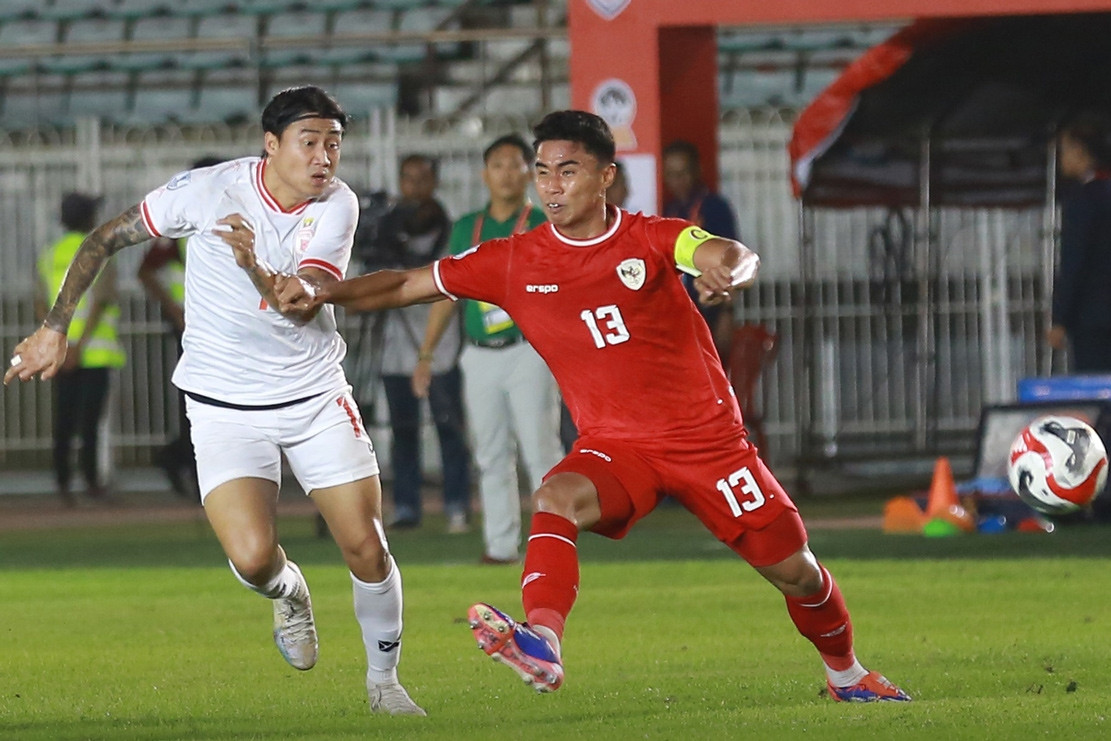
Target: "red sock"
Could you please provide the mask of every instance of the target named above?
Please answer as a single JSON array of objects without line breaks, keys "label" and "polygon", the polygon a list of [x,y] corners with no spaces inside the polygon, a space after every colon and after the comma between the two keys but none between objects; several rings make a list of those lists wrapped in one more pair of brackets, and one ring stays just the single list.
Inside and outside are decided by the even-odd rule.
[{"label": "red sock", "polygon": [[539,625],[550,629],[562,640],[566,617],[570,612],[576,599],[579,585],[579,567],[576,544],[578,529],[576,525],[563,517],[550,513],[538,512],[533,515],[525,557],[522,581],[522,600],[527,622],[534,626]]},{"label": "red sock", "polygon": [[851,620],[841,592],[833,578],[824,566],[820,566],[823,580],[821,589],[815,594],[799,598],[786,596],[788,612],[800,633],[814,644],[827,666],[836,671],[848,670],[855,661],[853,649],[853,634]]}]

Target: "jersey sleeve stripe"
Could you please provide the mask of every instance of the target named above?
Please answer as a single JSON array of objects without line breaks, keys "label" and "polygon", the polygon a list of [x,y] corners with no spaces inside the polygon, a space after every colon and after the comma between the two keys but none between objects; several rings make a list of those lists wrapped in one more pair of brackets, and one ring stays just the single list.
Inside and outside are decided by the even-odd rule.
[{"label": "jersey sleeve stripe", "polygon": [[452,301],[457,301],[459,298],[447,290],[442,281],[440,270],[441,259],[433,263],[433,276],[437,289]]},{"label": "jersey sleeve stripe", "polygon": [[308,258],[303,260],[299,263],[298,270],[309,268],[316,268],[327,272],[338,280],[344,280],[343,273],[335,266],[323,260],[315,258]]},{"label": "jersey sleeve stripe", "polygon": [[152,237],[161,237],[163,236],[154,225],[150,213],[149,208],[145,200],[140,203],[140,212],[145,226]]}]

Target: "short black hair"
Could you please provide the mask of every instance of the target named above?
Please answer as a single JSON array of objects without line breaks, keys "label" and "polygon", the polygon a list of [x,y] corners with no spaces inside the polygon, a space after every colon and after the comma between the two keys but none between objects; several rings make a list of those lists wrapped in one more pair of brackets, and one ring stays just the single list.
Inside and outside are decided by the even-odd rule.
[{"label": "short black hair", "polygon": [[685,156],[689,164],[696,173],[700,170],[700,154],[696,145],[686,140],[675,140],[665,146],[662,152],[663,157],[673,154],[681,154]]},{"label": "short black hair", "polygon": [[541,143],[547,141],[571,141],[581,144],[587,152],[593,155],[604,165],[612,163],[615,157],[616,149],[612,133],[608,125],[600,116],[582,110],[563,110],[547,114],[533,129],[534,139],[534,148],[538,148]]},{"label": "short black hair", "polygon": [[496,139],[487,146],[483,152],[483,162],[487,163],[493,152],[503,146],[513,146],[520,150],[525,162],[530,165],[535,161],[535,150],[531,148],[522,136],[514,133],[501,136]]},{"label": "short black hair", "polygon": [[210,167],[220,164],[226,161],[225,159],[214,155],[206,155],[196,160],[191,164],[190,169],[198,169]]},{"label": "short black hair", "polygon": [[69,192],[63,196],[60,209],[60,221],[68,231],[89,232],[96,226],[96,216],[98,208],[101,202],[101,198],[82,192]]},{"label": "short black hair", "polygon": [[439,174],[439,164],[438,160],[430,155],[418,152],[405,155],[399,162],[398,167],[399,174],[406,165],[415,163],[418,164],[428,164],[434,177],[438,180]]},{"label": "short black hair", "polygon": [[1109,136],[1111,125],[1106,117],[1093,113],[1086,112],[1078,115],[1063,127],[1062,133],[1081,144],[1087,152],[1095,161],[1097,169],[1103,169],[1111,166],[1111,142]]},{"label": "short black hair", "polygon": [[324,89],[314,86],[289,87],[276,94],[265,107],[261,116],[263,130],[280,138],[285,129],[293,122],[308,118],[316,118],[333,119],[339,122],[341,130],[346,130],[348,116],[336,101]]}]

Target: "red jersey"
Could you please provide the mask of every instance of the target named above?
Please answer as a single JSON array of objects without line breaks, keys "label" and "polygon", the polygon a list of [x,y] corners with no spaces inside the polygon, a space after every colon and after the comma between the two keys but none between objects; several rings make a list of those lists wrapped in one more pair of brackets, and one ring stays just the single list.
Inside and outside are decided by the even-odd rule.
[{"label": "red jersey", "polygon": [[682,284],[674,255],[676,238],[691,222],[630,213],[618,209],[607,233],[589,240],[569,240],[548,223],[524,234],[488,241],[469,251],[434,263],[437,286],[450,298],[467,298],[492,303],[506,310],[552,371],[581,436],[645,443],[653,440],[745,434],[740,412],[730,384],[718,358],[709,329]]}]

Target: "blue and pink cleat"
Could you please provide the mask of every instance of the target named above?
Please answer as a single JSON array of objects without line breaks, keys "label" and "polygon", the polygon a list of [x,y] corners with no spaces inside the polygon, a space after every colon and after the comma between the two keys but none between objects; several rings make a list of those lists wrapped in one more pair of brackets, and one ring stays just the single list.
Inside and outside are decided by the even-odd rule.
[{"label": "blue and pink cleat", "polygon": [[485,603],[477,603],[468,610],[468,621],[479,647],[496,661],[510,667],[528,684],[538,692],[550,692],[559,688],[562,683],[564,676],[561,660],[548,640],[524,623],[518,623],[501,611]]},{"label": "blue and pink cleat", "polygon": [[871,671],[857,684],[847,687],[836,687],[827,682],[828,691],[831,698],[839,702],[868,702],[891,701],[903,702],[910,701],[912,698],[876,671]]}]

